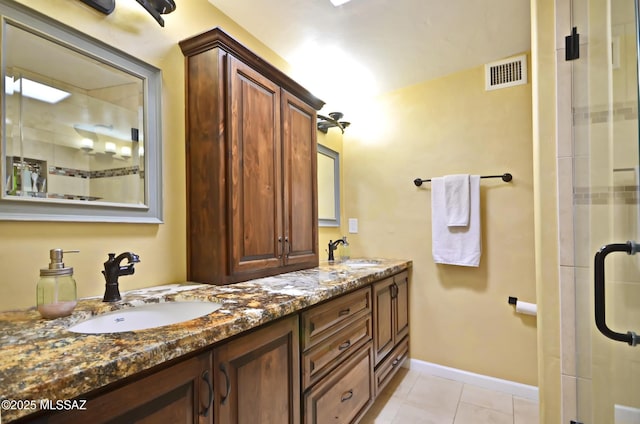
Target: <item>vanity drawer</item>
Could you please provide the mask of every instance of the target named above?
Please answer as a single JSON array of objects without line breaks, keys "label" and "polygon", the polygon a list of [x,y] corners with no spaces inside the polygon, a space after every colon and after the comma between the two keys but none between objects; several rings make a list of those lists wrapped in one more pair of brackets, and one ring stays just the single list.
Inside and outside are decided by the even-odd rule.
[{"label": "vanity drawer", "polygon": [[373,385],[371,369],[373,365],[372,344],[368,343],[330,374],[313,387],[304,397],[305,410],[304,421],[309,424],[323,423],[352,423],[363,414],[373,400]]},{"label": "vanity drawer", "polygon": [[375,394],[377,397],[398,370],[404,361],[408,357],[409,351],[409,337],[407,336],[401,341],[397,345],[390,354],[386,357],[384,361],[379,364],[375,371],[375,386],[376,390]]},{"label": "vanity drawer", "polygon": [[371,315],[366,315],[342,329],[322,342],[312,347],[302,355],[303,389],[304,390],[313,384],[329,372],[341,361],[372,339],[371,334],[372,328]]},{"label": "vanity drawer", "polygon": [[301,344],[303,350],[307,350],[350,322],[370,313],[371,309],[371,289],[367,287],[354,292],[340,297],[302,313],[302,337]]}]

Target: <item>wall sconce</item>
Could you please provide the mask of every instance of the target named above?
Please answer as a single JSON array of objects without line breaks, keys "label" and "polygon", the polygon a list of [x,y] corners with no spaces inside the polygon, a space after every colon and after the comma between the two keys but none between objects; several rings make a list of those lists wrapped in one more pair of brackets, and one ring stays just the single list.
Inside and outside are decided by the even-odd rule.
[{"label": "wall sconce", "polygon": [[[176,8],[174,0],[136,0],[148,13],[152,15],[161,26],[164,27],[164,21],[161,15],[173,12]],[[115,0],[80,0],[88,5],[105,14],[111,14],[115,8]]]},{"label": "wall sconce", "polygon": [[123,146],[122,148],[121,146],[120,152],[121,156],[125,158],[130,158],[132,153],[132,151],[131,147],[127,146]]},{"label": "wall sconce", "polygon": [[106,142],[105,145],[105,153],[108,154],[112,155],[116,153],[116,147],[115,143],[111,142]]},{"label": "wall sconce", "polygon": [[328,117],[318,114],[317,117],[319,121],[317,125],[318,130],[326,134],[329,128],[336,127],[340,128],[341,131],[344,135],[344,129],[350,125],[350,122],[340,121],[344,115],[339,112],[331,112]]},{"label": "wall sconce", "polygon": [[85,151],[86,152],[91,152],[94,148],[94,142],[92,139],[88,138],[83,138],[81,141],[81,149]]}]

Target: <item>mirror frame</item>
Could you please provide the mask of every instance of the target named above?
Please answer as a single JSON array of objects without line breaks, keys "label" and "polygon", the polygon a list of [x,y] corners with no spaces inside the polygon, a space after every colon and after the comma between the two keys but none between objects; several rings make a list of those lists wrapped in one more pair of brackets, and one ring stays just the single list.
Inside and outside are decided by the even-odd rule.
[{"label": "mirror frame", "polygon": [[[27,199],[10,199],[0,195],[0,220],[43,221],[101,222],[163,223],[162,182],[162,152],[161,111],[162,79],[161,70],[105,43],[29,8],[11,1],[3,0],[0,4],[1,43],[0,54],[6,49],[6,28],[8,24],[33,32],[87,56],[90,60],[95,60],[140,78],[143,83],[143,121],[145,174],[144,183],[145,205],[117,203],[113,204],[106,203],[94,204],[89,202],[72,200],[56,201],[42,201]],[[5,176],[6,162],[5,111],[4,74],[0,82],[2,93],[2,125],[0,149],[0,169]],[[5,58],[2,53],[0,60],[3,75],[6,68]],[[3,193],[6,189],[4,181],[0,181]]]},{"label": "mirror frame", "polygon": [[[333,160],[334,164],[333,168],[334,182],[334,213],[335,219],[329,218],[323,218],[319,217],[318,223],[320,227],[340,227],[341,223],[340,214],[340,174],[339,153],[323,145],[319,144],[318,143],[317,150],[318,155],[323,155],[328,157]],[[320,187],[317,191],[320,192]],[[320,193],[317,197],[320,198]]]}]

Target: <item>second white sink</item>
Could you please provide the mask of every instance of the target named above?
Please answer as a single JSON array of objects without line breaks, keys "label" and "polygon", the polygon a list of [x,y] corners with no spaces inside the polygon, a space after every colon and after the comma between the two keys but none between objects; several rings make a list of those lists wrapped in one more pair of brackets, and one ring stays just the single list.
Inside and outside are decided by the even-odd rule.
[{"label": "second white sink", "polygon": [[222,304],[214,302],[194,301],[178,301],[161,303],[147,304],[128,308],[99,315],[70,327],[69,331],[77,333],[90,334],[116,333],[154,328],[184,322],[210,314],[220,308]]},{"label": "second white sink", "polygon": [[373,260],[349,260],[342,263],[345,265],[351,268],[366,268],[379,265],[380,263],[379,261]]}]

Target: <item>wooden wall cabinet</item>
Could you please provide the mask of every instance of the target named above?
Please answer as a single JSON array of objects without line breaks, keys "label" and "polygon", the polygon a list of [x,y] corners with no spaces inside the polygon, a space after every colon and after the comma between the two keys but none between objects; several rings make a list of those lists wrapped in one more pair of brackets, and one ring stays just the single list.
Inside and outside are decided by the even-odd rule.
[{"label": "wooden wall cabinet", "polygon": [[264,61],[219,29],[215,29],[179,43],[186,58],[186,101],[187,238],[188,280],[197,282],[225,284],[317,266],[319,258],[317,231],[317,180],[316,111],[322,107],[322,102],[284,74]]},{"label": "wooden wall cabinet", "polygon": [[294,315],[263,327],[224,344],[214,349],[214,364],[216,387],[215,401],[216,424],[241,424],[270,423],[295,424],[300,422],[300,374],[298,316]]}]

